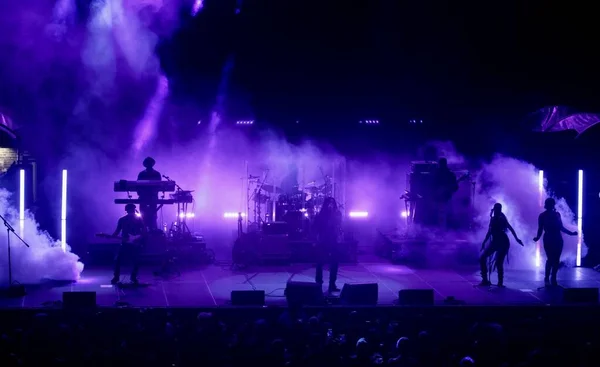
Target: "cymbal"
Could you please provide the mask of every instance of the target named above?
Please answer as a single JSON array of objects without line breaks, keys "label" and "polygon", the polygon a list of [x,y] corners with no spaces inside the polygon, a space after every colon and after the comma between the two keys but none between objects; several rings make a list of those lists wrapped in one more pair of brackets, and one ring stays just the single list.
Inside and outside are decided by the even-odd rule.
[{"label": "cymbal", "polygon": [[280,188],[272,185],[262,185],[261,190],[262,191],[263,191],[271,193],[281,193],[284,191]]},{"label": "cymbal", "polygon": [[307,192],[313,193],[317,193],[321,191],[321,188],[316,186],[311,186],[309,187],[305,187],[304,191]]}]

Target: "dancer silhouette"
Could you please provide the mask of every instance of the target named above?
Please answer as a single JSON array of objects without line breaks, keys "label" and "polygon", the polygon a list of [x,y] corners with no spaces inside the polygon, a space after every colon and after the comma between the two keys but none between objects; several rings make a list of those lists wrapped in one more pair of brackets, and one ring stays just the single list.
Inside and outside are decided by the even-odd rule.
[{"label": "dancer silhouette", "polygon": [[[491,285],[488,272],[496,268],[498,273],[498,287],[504,287],[504,261],[507,257],[510,244],[507,231],[511,232],[518,243],[523,247],[523,243],[518,237],[502,211],[502,204],[496,203],[493,207],[490,213],[490,224],[481,248],[482,253],[480,257],[480,265],[482,281],[479,285],[483,286],[487,286]],[[492,259],[493,266],[489,270],[487,262]],[[491,238],[490,244],[486,247],[486,242]]]},{"label": "dancer silhouette", "polygon": [[574,236],[578,233],[567,230],[563,225],[560,214],[555,209],[556,201],[552,198],[546,198],[544,205],[545,211],[540,214],[538,220],[538,229],[536,237],[533,239],[536,243],[541,238],[543,232],[543,244],[546,255],[545,273],[544,280],[545,284],[550,284],[557,287],[557,275],[560,263],[560,259],[563,248],[563,240],[561,232]]}]

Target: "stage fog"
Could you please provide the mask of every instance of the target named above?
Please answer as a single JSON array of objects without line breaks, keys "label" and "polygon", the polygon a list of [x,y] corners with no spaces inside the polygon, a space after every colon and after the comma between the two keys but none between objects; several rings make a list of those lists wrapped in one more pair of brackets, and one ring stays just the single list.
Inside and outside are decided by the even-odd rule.
[{"label": "stage fog", "polygon": [[[210,100],[195,101],[208,108],[184,107],[176,115],[174,106],[192,104],[173,96],[176,84],[164,71],[157,51],[160,38],[168,39],[179,26],[177,13],[188,2],[128,1],[96,2],[87,19],[79,19],[71,2],[60,1],[53,9],[39,2],[36,7],[18,2],[6,2],[2,7],[4,43],[14,51],[6,55],[5,87],[19,91],[21,129],[23,140],[47,173],[39,192],[48,198],[49,213],[60,213],[60,181],[51,179],[52,173],[67,169],[69,175],[67,240],[73,249],[84,249],[84,241],[92,241],[96,232],[112,232],[125,208],[114,203],[113,182],[121,179],[135,180],[146,155],[156,159],[156,169],[176,182],[183,190],[194,190],[195,203],[190,210],[196,217],[189,222],[190,229],[207,237],[209,247],[226,247],[231,245],[237,222],[223,214],[241,212],[253,217],[252,207],[248,212],[246,181],[249,175],[265,178],[268,184],[277,186],[292,166],[298,167],[300,187],[315,182],[320,185],[328,175],[336,182],[336,195],[346,215],[352,211],[366,212],[370,232],[379,227],[422,236],[440,236],[427,229],[408,228],[401,214],[405,209],[401,196],[406,188],[406,176],[412,159],[423,159],[413,152],[393,155],[373,151],[362,158],[339,152],[324,142],[307,140],[296,144],[289,143],[280,133],[253,125],[235,125],[236,115],[253,116],[248,95],[233,93],[232,73],[235,69],[235,55],[225,56],[218,86],[207,84],[205,89],[213,91]],[[499,156],[483,163],[476,157],[464,157],[449,143],[435,143],[439,154],[448,158],[450,165],[469,171],[476,184],[472,212],[465,214],[474,217],[476,225],[443,235],[449,239],[464,238],[473,254],[477,254],[489,220],[490,209],[495,202],[503,203],[506,216],[525,244],[524,249],[513,243],[510,254],[510,267],[533,267],[536,261],[536,246],[531,239],[535,236],[537,215],[541,212],[540,200],[550,193],[540,192],[537,167],[513,158]],[[37,223],[29,218],[23,225],[32,249],[15,248],[15,264],[23,279],[50,277],[72,279],[79,275],[81,265],[73,254],[59,252],[54,240],[39,231]],[[575,230],[574,214],[563,199],[557,198],[565,226]],[[159,225],[168,227],[176,219],[174,207],[165,207],[159,214]],[[563,258],[574,259],[576,238],[566,237]],[[28,264],[45,263],[26,277]],[[12,210],[3,198],[1,212],[8,213]],[[202,116],[211,116],[199,126],[194,123]],[[59,226],[58,216],[46,222]],[[466,187],[467,196],[471,189],[470,182]]]}]

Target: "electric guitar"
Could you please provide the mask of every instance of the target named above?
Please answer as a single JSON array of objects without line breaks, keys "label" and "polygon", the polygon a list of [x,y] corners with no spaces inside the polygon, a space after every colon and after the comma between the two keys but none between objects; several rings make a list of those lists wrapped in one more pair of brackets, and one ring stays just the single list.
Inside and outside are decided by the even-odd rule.
[{"label": "electric guitar", "polygon": [[452,189],[458,189],[458,185],[458,184],[471,178],[470,174],[466,173],[456,180],[456,184],[457,186],[454,188],[445,187],[440,187],[435,190],[435,192],[434,197],[436,201],[441,202],[439,201],[445,202],[451,199],[455,192],[456,191]]},{"label": "electric guitar", "polygon": [[[128,240],[123,242],[130,244],[140,244],[140,240],[142,237],[142,235],[128,235]],[[118,236],[116,236],[109,234],[103,233],[99,233],[95,236],[98,237],[112,239],[114,239],[123,240],[122,236],[116,235]]]}]

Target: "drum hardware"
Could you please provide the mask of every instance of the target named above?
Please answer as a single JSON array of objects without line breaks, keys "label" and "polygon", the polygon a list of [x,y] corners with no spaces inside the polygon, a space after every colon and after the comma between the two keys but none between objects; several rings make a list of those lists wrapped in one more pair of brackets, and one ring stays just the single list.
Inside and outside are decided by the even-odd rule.
[{"label": "drum hardware", "polygon": [[[272,194],[282,192],[281,188],[266,183],[270,170],[266,169],[261,177],[257,176],[247,175],[247,210],[250,212],[252,202],[253,221],[247,220],[247,228],[248,232],[252,228],[259,230],[261,225],[269,220],[273,220],[272,213],[269,213],[269,203],[272,202]],[[263,218],[262,205],[266,205],[267,209],[264,217]],[[252,191],[251,186],[255,186]]]},{"label": "drum hardware", "polygon": [[172,182],[176,189],[174,194],[170,194],[170,198],[177,204],[177,216],[175,221],[171,225],[169,234],[173,237],[178,238],[191,237],[191,232],[187,224],[187,219],[195,213],[188,213],[188,204],[193,203],[194,201],[192,193],[195,191],[191,190],[184,190],[177,184],[167,176],[163,175],[167,182]]},{"label": "drum hardware", "polygon": [[265,184],[261,186],[262,191],[264,191],[270,193],[283,193],[283,191],[281,188],[271,185]]}]

